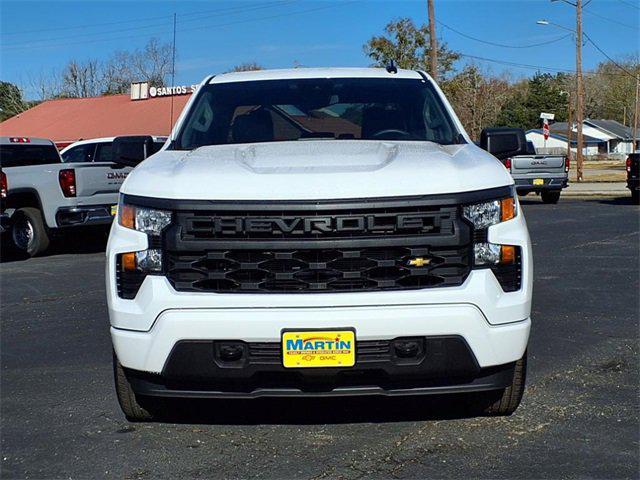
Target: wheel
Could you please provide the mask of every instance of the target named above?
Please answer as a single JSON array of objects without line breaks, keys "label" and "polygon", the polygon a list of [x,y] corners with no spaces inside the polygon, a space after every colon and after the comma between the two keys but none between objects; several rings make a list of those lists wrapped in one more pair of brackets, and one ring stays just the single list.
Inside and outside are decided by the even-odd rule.
[{"label": "wheel", "polygon": [[548,204],[557,204],[560,198],[561,192],[559,191],[543,191],[542,193],[541,191],[541,196],[543,203]]},{"label": "wheel", "polygon": [[632,193],[632,203],[636,204],[640,204],[640,190],[633,190]]},{"label": "wheel", "polygon": [[151,421],[159,417],[161,404],[159,400],[151,398],[138,398],[133,390],[121,364],[113,352],[113,363],[115,386],[117,396],[120,407],[128,420],[134,422],[142,422]]},{"label": "wheel", "polygon": [[32,257],[39,255],[45,251],[49,246],[50,241],[47,229],[44,224],[41,211],[38,208],[26,207],[17,210],[13,215],[11,219],[11,224],[12,239],[15,246],[21,251],[26,253]]},{"label": "wheel", "polygon": [[483,414],[489,416],[507,416],[513,414],[518,407],[522,399],[524,393],[526,376],[527,356],[526,351],[524,356],[516,362],[514,373],[511,385],[501,391],[483,392],[475,395],[470,398],[470,405],[475,413]]}]

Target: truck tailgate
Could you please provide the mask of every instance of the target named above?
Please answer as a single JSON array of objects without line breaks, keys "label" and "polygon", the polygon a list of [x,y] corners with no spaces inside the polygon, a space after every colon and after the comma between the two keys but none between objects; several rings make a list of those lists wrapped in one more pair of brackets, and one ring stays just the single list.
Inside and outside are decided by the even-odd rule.
[{"label": "truck tailgate", "polygon": [[128,174],[132,169],[128,167],[124,168],[115,164],[105,163],[75,163],[67,165],[75,169],[76,175],[76,185],[77,197],[90,197],[96,195],[111,193],[117,193]]},{"label": "truck tailgate", "polygon": [[565,161],[565,157],[561,155],[527,155],[523,156],[517,156],[512,158],[512,174],[525,174],[529,173],[533,174],[552,173],[564,173]]}]

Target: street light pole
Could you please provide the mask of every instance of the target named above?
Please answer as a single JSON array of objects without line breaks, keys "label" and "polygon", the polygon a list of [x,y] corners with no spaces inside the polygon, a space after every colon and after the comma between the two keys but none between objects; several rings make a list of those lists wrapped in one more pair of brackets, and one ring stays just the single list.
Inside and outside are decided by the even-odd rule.
[{"label": "street light pole", "polygon": [[562,0],[576,8],[576,30],[571,29],[545,20],[538,20],[536,23],[540,25],[551,25],[571,32],[575,34],[576,38],[576,104],[575,114],[577,127],[576,143],[577,142],[576,162],[577,174],[577,182],[583,181],[583,165],[584,157],[583,153],[584,143],[583,132],[584,110],[584,89],[582,69],[582,44],[583,40],[582,25],[582,9],[583,5],[582,0],[576,0],[576,4],[567,0]]},{"label": "street light pole", "polygon": [[576,116],[577,128],[577,153],[576,157],[577,177],[577,182],[583,182],[583,132],[584,110],[584,90],[582,70],[582,43],[583,39],[582,30],[582,0],[576,0],[576,66],[577,88]]},{"label": "street light pole", "polygon": [[437,73],[438,75],[437,66],[437,41],[435,27],[435,19],[434,4],[434,0],[428,0],[429,33],[430,39],[430,63],[431,75],[434,80],[437,80]]}]

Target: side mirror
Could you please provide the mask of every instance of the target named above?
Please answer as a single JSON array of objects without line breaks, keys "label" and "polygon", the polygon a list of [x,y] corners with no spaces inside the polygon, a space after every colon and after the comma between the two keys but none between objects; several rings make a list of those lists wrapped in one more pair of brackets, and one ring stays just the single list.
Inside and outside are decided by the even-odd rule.
[{"label": "side mirror", "polygon": [[155,153],[153,137],[149,136],[121,136],[115,138],[113,142],[113,162],[124,165],[134,167],[149,156]]},{"label": "side mirror", "polygon": [[493,155],[500,160],[519,155],[527,155],[527,142],[524,130],[515,128],[488,128],[481,131],[480,147]]}]

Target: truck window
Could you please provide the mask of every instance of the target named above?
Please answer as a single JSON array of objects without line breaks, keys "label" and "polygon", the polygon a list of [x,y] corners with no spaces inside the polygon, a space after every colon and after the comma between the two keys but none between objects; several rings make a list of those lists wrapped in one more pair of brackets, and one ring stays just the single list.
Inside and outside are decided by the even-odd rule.
[{"label": "truck window", "polygon": [[113,162],[113,144],[109,142],[110,143],[104,142],[106,143],[101,143],[97,144],[95,156],[95,162]]},{"label": "truck window", "polygon": [[74,163],[89,162],[93,161],[94,154],[95,150],[95,144],[85,144],[74,147],[66,151],[62,156],[63,162],[68,163]]},{"label": "truck window", "polygon": [[61,161],[58,151],[54,145],[34,145],[16,144],[14,145],[0,145],[0,166],[4,168],[26,166],[51,164],[60,163]]},{"label": "truck window", "polygon": [[284,141],[297,141],[322,138],[340,140],[385,140],[430,141],[442,144],[459,143],[459,134],[443,104],[430,83],[417,79],[351,78],[331,79],[302,79],[222,83],[204,86],[178,137],[176,149],[190,149],[210,145]]}]

